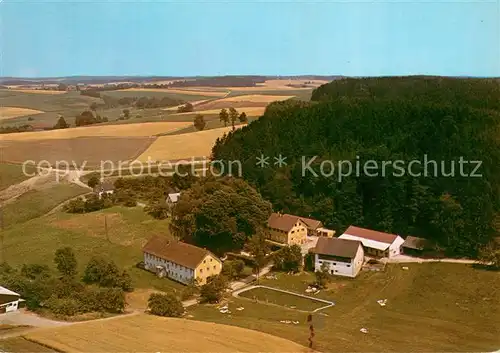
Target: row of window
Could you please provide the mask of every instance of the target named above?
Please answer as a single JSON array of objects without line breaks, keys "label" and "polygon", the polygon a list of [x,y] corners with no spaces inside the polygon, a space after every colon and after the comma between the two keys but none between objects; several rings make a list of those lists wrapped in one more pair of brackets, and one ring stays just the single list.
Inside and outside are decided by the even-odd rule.
[{"label": "row of window", "polygon": [[184,266],[174,263],[171,262],[159,257],[152,255],[146,253],[145,255],[146,259],[150,258],[149,259],[164,263],[168,269],[172,268],[173,269],[177,269],[192,272],[193,270]]},{"label": "row of window", "polygon": [[[206,270],[209,271],[210,271],[210,267],[206,267]],[[200,269],[200,273],[203,273],[203,269]],[[214,264],[213,269],[216,270],[216,265],[215,266]]]},{"label": "row of window", "polygon": [[[334,266],[337,266],[337,263],[335,262],[331,263],[327,261],[327,262],[325,263],[330,264]],[[351,265],[349,264],[345,264],[346,267],[351,267]],[[323,261],[319,260],[319,264],[323,264]]]}]

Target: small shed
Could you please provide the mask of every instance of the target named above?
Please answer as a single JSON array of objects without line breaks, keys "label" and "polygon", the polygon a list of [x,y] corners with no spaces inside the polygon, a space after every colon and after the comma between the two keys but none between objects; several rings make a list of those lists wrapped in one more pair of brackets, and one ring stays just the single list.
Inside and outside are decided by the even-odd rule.
[{"label": "small shed", "polygon": [[21,305],[20,304],[25,301],[20,298],[20,294],[14,292],[4,287],[0,286],[0,314],[15,311],[17,311]]},{"label": "small shed", "polygon": [[108,195],[112,195],[114,192],[114,184],[111,182],[103,182],[95,187],[94,189],[94,193],[98,195],[100,199],[104,194]]},{"label": "small shed", "polygon": [[431,250],[432,246],[431,242],[429,240],[422,238],[411,236],[407,236],[403,244],[402,245],[403,251],[405,254],[412,255],[420,255],[427,250]]}]

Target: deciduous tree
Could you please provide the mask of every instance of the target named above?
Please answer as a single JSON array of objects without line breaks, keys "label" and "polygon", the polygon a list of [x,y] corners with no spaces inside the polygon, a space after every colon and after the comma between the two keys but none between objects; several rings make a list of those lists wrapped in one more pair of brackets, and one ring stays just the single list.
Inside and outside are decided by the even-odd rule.
[{"label": "deciduous tree", "polygon": [[77,262],[76,257],[72,248],[68,247],[64,247],[56,250],[55,254],[54,261],[58,270],[63,277],[67,277],[71,278],[75,276],[77,272]]}]

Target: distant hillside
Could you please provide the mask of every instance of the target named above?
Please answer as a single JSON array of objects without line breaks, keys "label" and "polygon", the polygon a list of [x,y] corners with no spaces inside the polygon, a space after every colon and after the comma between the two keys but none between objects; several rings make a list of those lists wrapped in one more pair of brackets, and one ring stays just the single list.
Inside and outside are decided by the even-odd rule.
[{"label": "distant hillside", "polygon": [[336,79],[341,78],[341,76],[304,75],[296,76],[273,76],[251,75],[228,75],[224,76],[194,76],[190,77],[184,76],[80,76],[58,77],[34,78],[6,77],[0,77],[0,85],[26,85],[49,84],[58,84],[62,83],[67,84],[103,84],[111,82],[131,82],[135,83],[173,80],[186,81],[185,83],[180,82],[179,86],[198,86],[202,85],[211,86],[251,86],[257,83],[263,82],[268,79],[275,79],[279,78],[284,79],[319,80],[326,80],[330,81]]},{"label": "distant hillside", "polygon": [[[474,255],[479,247],[494,237],[493,218],[500,210],[500,90],[496,80],[416,77],[391,78],[341,79],[322,86],[314,91],[311,103],[289,101],[271,104],[263,117],[218,142],[212,151],[215,159],[242,161],[244,178],[257,186],[263,196],[272,201],[276,209],[321,219],[329,226],[341,232],[351,224],[407,235],[422,236],[436,240],[452,254]],[[478,173],[482,173],[483,177],[465,177],[460,175],[459,157],[467,161],[483,161]],[[360,165],[360,173],[349,176],[340,176],[338,161],[349,161],[354,169]],[[271,166],[264,168],[256,167],[256,158],[262,154],[270,157]],[[434,177],[435,167],[431,162],[427,167],[428,177],[424,176],[423,158],[437,161],[438,175]],[[279,154],[286,156],[287,166],[280,168],[271,165]],[[378,168],[363,172],[363,165],[370,160],[378,164]],[[398,161],[404,165],[385,165],[385,178],[382,174],[382,161]],[[444,174],[451,173],[451,162],[455,161],[454,177],[446,177],[440,169],[444,161]],[[465,164],[462,174],[471,174],[476,164]],[[413,163],[411,171],[414,176],[409,175],[409,162],[419,160],[421,164]],[[318,156],[309,166],[308,162],[313,156]],[[325,172],[321,176],[321,161]],[[402,177],[398,166],[404,168]],[[349,172],[344,164],[343,173]],[[379,176],[371,177],[377,171]]]}]

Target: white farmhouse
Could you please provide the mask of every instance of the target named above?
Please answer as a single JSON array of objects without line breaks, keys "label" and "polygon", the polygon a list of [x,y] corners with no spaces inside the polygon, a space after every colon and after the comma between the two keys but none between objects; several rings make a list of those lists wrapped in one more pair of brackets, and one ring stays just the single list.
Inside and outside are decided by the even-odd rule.
[{"label": "white farmhouse", "polygon": [[4,287],[0,286],[0,314],[9,312],[16,311],[19,309],[20,303],[24,301],[20,298],[20,294],[14,292]]},{"label": "white farmhouse", "polygon": [[402,251],[402,244],[404,243],[404,239],[398,235],[380,232],[354,226],[350,226],[343,234],[339,236],[340,239],[360,241],[363,245],[366,255],[370,256],[390,258],[400,254]]},{"label": "white farmhouse", "polygon": [[159,236],[153,236],[143,248],[145,269],[154,272],[161,277],[167,277],[184,284],[195,283],[199,285],[205,284],[208,277],[220,274],[222,267],[222,262],[213,254],[207,250],[197,247],[193,245]]},{"label": "white farmhouse", "polygon": [[314,259],[315,271],[321,271],[326,264],[329,274],[350,277],[355,278],[361,270],[364,260],[364,252],[361,242],[352,240],[347,240],[336,238],[319,237],[316,247],[312,251],[314,254]]},{"label": "white farmhouse", "polygon": [[113,194],[114,192],[114,184],[110,182],[106,182],[98,185],[94,188],[94,193],[98,195],[99,199],[100,199],[105,195],[109,196]]}]

